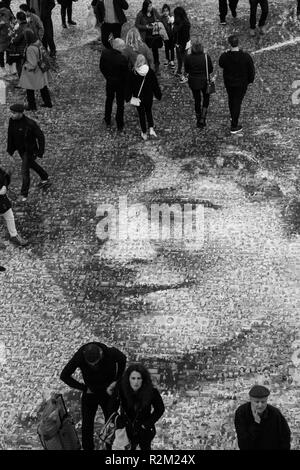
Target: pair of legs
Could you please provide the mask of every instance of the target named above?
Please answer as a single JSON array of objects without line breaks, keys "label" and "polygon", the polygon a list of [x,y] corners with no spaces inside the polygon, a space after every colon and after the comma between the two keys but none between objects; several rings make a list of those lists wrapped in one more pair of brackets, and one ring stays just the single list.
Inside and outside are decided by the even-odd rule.
[{"label": "pair of legs", "polygon": [[186,50],[185,50],[180,46],[178,47],[176,47],[177,65],[177,73],[180,74],[182,73],[182,68],[185,60],[186,54]]},{"label": "pair of legs", "polygon": [[44,34],[42,42],[46,50],[47,50],[49,46],[50,54],[53,57],[56,53],[56,46],[54,42],[54,36],[52,19],[51,14],[46,18],[44,20],[43,18]]},{"label": "pair of legs", "polygon": [[239,118],[241,110],[241,105],[247,90],[247,86],[245,87],[227,87],[226,88],[228,95],[228,101],[231,118],[231,127],[235,129],[238,125]]},{"label": "pair of legs", "polygon": [[[228,9],[227,0],[219,0],[219,9],[220,21],[224,23],[228,12]],[[236,16],[236,10],[238,2],[238,0],[229,0],[229,7],[234,17]]]},{"label": "pair of legs", "polygon": [[175,54],[175,48],[174,43],[171,39],[164,41],[165,48],[165,52],[166,60],[170,62],[170,61],[174,62]]},{"label": "pair of legs", "polygon": [[16,237],[17,235],[17,231],[16,229],[14,215],[12,209],[10,209],[5,212],[2,215],[6,223],[7,229],[9,233],[10,237]]},{"label": "pair of legs", "polygon": [[61,13],[62,25],[66,26],[66,17],[67,15],[68,23],[70,24],[74,23],[72,20],[72,0],[69,0],[67,4],[61,5]]},{"label": "pair of legs", "polygon": [[263,27],[265,25],[268,14],[269,9],[268,4],[268,0],[249,0],[250,2],[250,29],[255,29],[257,20],[256,18],[257,14],[257,8],[259,4],[261,8],[261,16],[258,25],[259,27]]},{"label": "pair of legs", "polygon": [[152,109],[153,100],[150,101],[146,101],[148,102],[141,101],[140,106],[137,107],[137,108],[140,124],[141,129],[143,134],[146,134],[147,130],[146,120],[149,128],[153,128],[154,124],[153,120]]},{"label": "pair of legs", "polygon": [[297,0],[297,14],[299,17],[300,13],[300,0]]},{"label": "pair of legs", "polygon": [[[44,103],[45,107],[52,107],[52,104],[49,90],[47,86],[46,86],[39,90]],[[26,92],[29,110],[35,110],[37,109],[36,105],[35,96],[35,90],[31,90],[27,89]]]},{"label": "pair of legs", "polygon": [[88,393],[83,393],[81,401],[82,411],[82,446],[84,450],[94,450],[94,422],[96,413],[99,405],[102,409],[104,416],[106,422],[109,417],[108,412],[108,408],[110,397],[105,391],[100,394]]},{"label": "pair of legs", "polygon": [[122,28],[121,24],[117,23],[103,23],[101,27],[101,40],[104,47],[109,48],[111,47],[108,40],[110,35],[111,34],[112,34],[114,38],[120,38],[121,36],[121,28]]},{"label": "pair of legs", "polygon": [[116,115],[116,119],[118,130],[122,130],[124,126],[124,108],[125,94],[124,83],[118,81],[108,80],[106,83],[106,91],[105,114],[105,121],[107,125],[111,125],[111,116],[112,112],[113,102],[116,96],[117,110]]},{"label": "pair of legs", "polygon": [[206,86],[205,88],[199,89],[192,89],[193,96],[194,100],[195,111],[197,119],[197,126],[200,127],[204,127],[206,123],[206,117],[209,104],[210,96],[210,95],[206,93]]},{"label": "pair of legs", "polygon": [[25,153],[20,154],[22,161],[22,181],[21,194],[23,197],[27,197],[29,192],[30,184],[30,169],[34,170],[40,177],[42,181],[47,181],[49,176],[47,172],[36,162],[33,156],[25,152]]}]

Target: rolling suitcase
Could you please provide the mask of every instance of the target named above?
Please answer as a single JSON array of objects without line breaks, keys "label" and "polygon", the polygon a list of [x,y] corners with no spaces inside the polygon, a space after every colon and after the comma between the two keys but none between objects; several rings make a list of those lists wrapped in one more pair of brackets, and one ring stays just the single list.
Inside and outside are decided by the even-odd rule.
[{"label": "rolling suitcase", "polygon": [[45,450],[81,450],[81,445],[72,419],[66,408],[63,398],[61,394],[55,394],[52,398],[48,400],[43,411],[41,419],[37,429],[38,434],[42,445]]}]

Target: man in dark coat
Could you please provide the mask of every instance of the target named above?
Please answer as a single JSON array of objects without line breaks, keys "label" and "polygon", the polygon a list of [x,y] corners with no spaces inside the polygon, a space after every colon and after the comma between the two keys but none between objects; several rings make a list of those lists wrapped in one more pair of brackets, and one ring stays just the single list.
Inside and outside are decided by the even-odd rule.
[{"label": "man in dark coat", "polygon": [[250,4],[250,34],[251,36],[255,36],[255,34],[257,10],[258,5],[260,5],[261,9],[261,14],[260,19],[258,25],[260,34],[265,34],[266,30],[265,25],[269,10],[268,0],[249,0]]},{"label": "man in dark coat", "polygon": [[219,0],[219,4],[220,24],[222,25],[226,25],[226,18],[228,11],[228,7],[227,2],[229,3],[229,7],[231,11],[233,18],[236,18],[237,14],[236,11],[237,5],[239,0],[228,0]]},{"label": "man in dark coat", "polygon": [[21,190],[21,202],[25,202],[27,199],[30,186],[30,169],[32,169],[40,176],[41,180],[40,187],[46,187],[49,183],[49,175],[41,166],[36,163],[35,159],[38,157],[42,158],[45,148],[45,138],[43,133],[37,123],[33,120],[24,115],[24,104],[15,104],[10,107],[12,113],[8,128],[7,151],[11,157],[17,150],[22,160],[22,176],[23,180]]},{"label": "man in dark coat", "polygon": [[225,52],[220,56],[219,63],[220,67],[223,68],[223,77],[226,90],[227,90],[229,106],[231,117],[231,128],[230,132],[234,134],[243,130],[242,126],[238,124],[242,102],[247,90],[249,84],[254,82],[255,74],[255,69],[253,61],[249,54],[240,50],[238,46],[239,42],[237,36],[233,35],[228,38],[230,46],[230,50]]},{"label": "man in dark coat", "polygon": [[57,1],[61,6],[61,14],[62,24],[63,28],[67,28],[66,20],[66,16],[67,16],[69,25],[76,25],[77,23],[72,20],[72,6],[73,0],[57,0]]},{"label": "man in dark coat", "polygon": [[239,448],[241,450],[289,450],[291,434],[287,421],[278,409],[271,405],[267,404],[268,398],[270,391],[264,386],[256,385],[251,388],[249,393],[250,401],[242,405],[236,410],[235,417],[235,425]]},{"label": "man in dark coat", "polygon": [[99,23],[102,23],[101,27],[101,31],[102,37],[101,36],[102,43],[105,47],[110,48],[109,39],[109,35],[112,34],[114,38],[120,38],[122,26],[127,20],[123,10],[127,10],[129,6],[126,0],[92,0],[91,4],[95,9],[95,13]]},{"label": "man in dark coat", "polygon": [[116,97],[117,106],[116,119],[118,131],[122,132],[124,125],[124,110],[125,92],[128,74],[128,62],[126,58],[122,53],[126,46],[124,40],[117,38],[112,41],[112,49],[104,49],[100,59],[100,69],[106,80],[106,92],[105,115],[104,120],[107,127],[111,127],[111,117],[114,98]]},{"label": "man in dark coat", "polygon": [[55,0],[40,0],[40,17],[43,23],[44,29],[43,45],[47,51],[48,46],[49,48],[51,57],[55,57],[56,53],[56,46],[54,40],[54,36],[52,18],[52,11],[55,6]]},{"label": "man in dark coat", "polygon": [[[94,444],[93,436],[94,428],[94,421],[98,406],[100,405],[106,421],[109,417],[110,399],[117,382],[122,376],[125,369],[126,361],[126,356],[115,347],[108,348],[105,344],[97,342],[92,342],[84,345],[78,350],[62,371],[60,376],[61,380],[71,387],[83,392],[82,397],[82,445],[84,450],[94,450]],[[84,383],[75,380],[72,375],[78,367],[81,371]]]},{"label": "man in dark coat", "polygon": [[299,20],[300,18],[300,0],[297,0],[297,16]]}]

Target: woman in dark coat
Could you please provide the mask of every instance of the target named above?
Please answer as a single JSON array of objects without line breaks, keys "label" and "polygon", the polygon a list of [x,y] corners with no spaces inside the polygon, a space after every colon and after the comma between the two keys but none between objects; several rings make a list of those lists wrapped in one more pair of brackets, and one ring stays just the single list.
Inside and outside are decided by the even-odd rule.
[{"label": "woman in dark coat", "polygon": [[137,15],[135,23],[136,28],[138,29],[141,35],[142,39],[152,51],[154,62],[155,69],[155,73],[159,74],[159,48],[163,46],[163,42],[161,37],[153,34],[153,23],[160,21],[160,16],[156,9],[152,7],[152,2],[149,0],[144,0],[141,11]]},{"label": "woman in dark coat", "polygon": [[150,136],[157,137],[157,136],[154,130],[154,125],[152,113],[153,95],[160,101],[162,94],[155,73],[150,69],[145,57],[140,54],[137,57],[135,65],[129,76],[128,85],[126,95],[126,101],[129,101],[133,97],[140,99],[140,104],[137,108],[141,127],[141,135],[144,140],[147,140],[147,136],[146,117],[148,123]]},{"label": "woman in dark coat", "polygon": [[152,441],[156,433],[155,424],[163,414],[165,409],[163,401],[159,392],[153,385],[148,371],[142,364],[133,364],[128,367],[124,374],[120,384],[115,390],[112,402],[113,404],[112,409],[117,409],[120,405],[120,417],[117,424],[118,428],[126,427],[127,434],[130,441],[132,450],[135,450],[138,444],[141,450],[150,450]]},{"label": "woman in dark coat", "polygon": [[197,127],[204,127],[206,124],[206,117],[209,104],[210,95],[206,93],[207,87],[206,56],[207,57],[208,75],[213,72],[213,67],[211,59],[209,55],[204,53],[203,46],[198,40],[192,46],[191,54],[186,57],[185,62],[185,71],[188,75],[188,82],[193,94],[195,105],[195,110],[197,121]]},{"label": "woman in dark coat", "polygon": [[190,41],[190,23],[187,17],[185,10],[181,7],[177,7],[174,11],[174,25],[173,29],[174,41],[176,47],[177,63],[177,70],[176,75],[181,77],[180,83],[184,83],[188,81],[184,74],[182,74],[182,69],[185,59]]},{"label": "woman in dark coat", "polygon": [[74,0],[57,0],[57,3],[61,5],[61,14],[62,24],[63,28],[67,28],[66,20],[66,16],[67,16],[69,25],[76,25],[77,23],[72,20],[72,4]]},{"label": "woman in dark coat", "polygon": [[26,15],[23,11],[19,11],[16,15],[16,18],[19,25],[18,29],[15,30],[13,35],[11,39],[10,45],[8,49],[8,54],[7,61],[9,65],[15,62],[17,71],[19,77],[21,76],[22,66],[23,57],[26,46],[26,42],[24,34],[25,30],[29,28],[28,27]]}]

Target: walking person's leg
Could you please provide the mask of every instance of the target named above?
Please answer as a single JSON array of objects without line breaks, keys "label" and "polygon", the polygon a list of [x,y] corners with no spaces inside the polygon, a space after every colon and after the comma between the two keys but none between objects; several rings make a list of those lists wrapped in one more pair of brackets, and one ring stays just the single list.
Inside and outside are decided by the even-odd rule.
[{"label": "walking person's leg", "polygon": [[41,96],[43,100],[43,107],[47,107],[51,108],[52,106],[52,104],[49,90],[47,86],[44,86],[40,91]]},{"label": "walking person's leg", "polygon": [[113,84],[108,80],[106,83],[106,94],[105,111],[105,115],[104,120],[107,126],[111,126],[111,116],[112,112],[113,102],[115,95],[115,88]]},{"label": "walking person's leg", "polygon": [[109,36],[111,32],[110,26],[109,24],[104,22],[101,26],[101,40],[104,47],[109,48],[111,47],[108,41]]},{"label": "walking person's leg", "polygon": [[297,0],[297,16],[300,16],[300,0]]},{"label": "walking person's leg", "polygon": [[165,40],[164,42],[165,50],[165,57],[167,62],[166,65],[170,62],[170,42],[169,40]]},{"label": "walking person's leg", "polygon": [[61,14],[62,26],[65,28],[67,28],[66,21],[66,14],[67,8],[65,4],[63,5],[61,5]]},{"label": "walking person's leg", "polygon": [[220,23],[226,24],[226,18],[228,10],[227,4],[227,0],[219,0],[219,7]]},{"label": "walking person's leg", "polygon": [[257,8],[258,4],[258,0],[250,0],[250,34],[255,34],[256,22]]},{"label": "walking person's leg", "polygon": [[111,31],[115,39],[116,38],[121,38],[121,31],[122,25],[118,23],[115,23],[111,25]]},{"label": "walking person's leg", "polygon": [[28,110],[35,110],[37,109],[36,105],[35,96],[35,92],[36,91],[27,89],[26,92],[27,99],[28,105]]},{"label": "walking person's leg", "polygon": [[12,209],[8,209],[4,214],[2,214],[6,223],[8,232],[9,232],[11,242],[19,246],[26,246],[28,243],[28,241],[24,239],[18,234],[15,223],[14,215]]},{"label": "walking person's leg", "polygon": [[260,19],[258,25],[260,28],[260,32],[263,33],[265,32],[264,28],[268,15],[269,9],[268,0],[259,0],[259,3],[261,7],[261,14]]},{"label": "walking person's leg", "polygon": [[77,24],[76,22],[72,20],[72,2],[73,4],[72,0],[69,0],[68,7],[67,5],[67,10],[68,24],[72,25],[76,25]]},{"label": "walking person's leg", "polygon": [[194,100],[194,105],[197,122],[197,126],[198,128],[200,124],[201,112],[202,112],[201,105],[201,94],[200,90],[192,89],[192,92]]},{"label": "walking person's leg", "polygon": [[142,137],[143,137],[145,141],[147,138],[147,133],[146,135],[147,130],[146,123],[146,115],[144,106],[142,102],[141,102],[140,106],[137,107],[138,116],[139,116],[140,125],[142,133]]},{"label": "walking person's leg", "polygon": [[98,406],[98,400],[96,395],[91,393],[83,393],[81,400],[82,422],[82,446],[84,450],[94,450],[94,421]]},{"label": "walking person's leg", "polygon": [[48,180],[49,176],[47,172],[40,166],[32,156],[29,156],[28,161],[29,165],[29,169],[30,168],[36,172],[40,177],[42,182],[46,182]]},{"label": "walking person's leg", "polygon": [[20,154],[22,160],[22,164],[21,168],[22,178],[21,194],[25,199],[26,197],[27,199],[30,186],[30,174],[29,157],[27,153],[25,152],[24,154]]},{"label": "walking person's leg", "polygon": [[171,62],[172,64],[170,65],[174,65],[175,53],[175,46],[173,40],[171,40],[169,41],[170,55]]},{"label": "walking person's leg", "polygon": [[157,137],[157,136],[154,130],[154,123],[153,119],[152,108],[153,100],[149,101],[144,103],[144,104],[147,121],[150,135]]},{"label": "walking person's leg", "polygon": [[52,17],[50,16],[43,20],[44,31],[43,44],[45,48],[49,47],[50,51],[50,56],[55,56],[56,52],[56,46],[54,42],[54,35]]},{"label": "walking person's leg", "polygon": [[206,92],[206,88],[204,89],[202,89],[201,92],[203,99],[203,105],[202,109],[201,120],[203,124],[203,126],[206,126],[206,118],[209,105],[210,97],[211,96],[207,93]]},{"label": "walking person's leg", "polygon": [[236,10],[238,2],[238,0],[229,0],[229,7],[232,13],[232,15],[235,19],[236,15],[237,17]]},{"label": "walking person's leg", "polygon": [[116,98],[117,108],[116,117],[117,127],[119,131],[122,131],[124,127],[124,111],[125,93],[124,84],[119,84],[116,88]]},{"label": "walking person's leg", "polygon": [[230,108],[232,122],[231,123],[231,129],[232,131],[236,131],[238,129],[239,125],[239,120],[241,109],[242,102],[246,92],[246,88],[234,87],[236,88],[231,88],[229,92]]},{"label": "walking person's leg", "polygon": [[160,66],[159,57],[159,49],[155,46],[153,46],[152,49],[153,58],[154,62],[155,69],[155,73],[159,73],[159,64]]},{"label": "walking person's leg", "polygon": [[181,75],[182,71],[183,62],[180,47],[176,47],[177,64],[177,74]]}]

